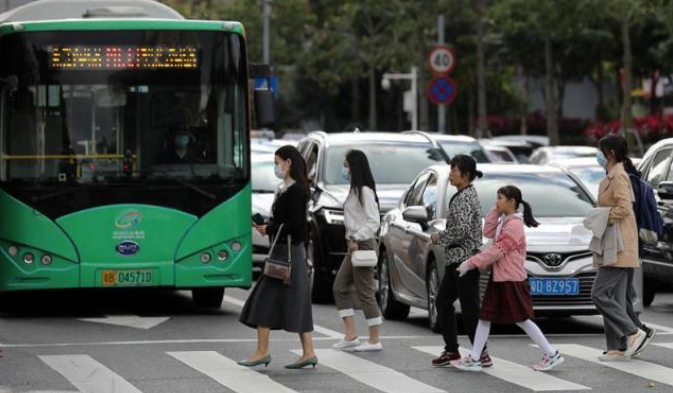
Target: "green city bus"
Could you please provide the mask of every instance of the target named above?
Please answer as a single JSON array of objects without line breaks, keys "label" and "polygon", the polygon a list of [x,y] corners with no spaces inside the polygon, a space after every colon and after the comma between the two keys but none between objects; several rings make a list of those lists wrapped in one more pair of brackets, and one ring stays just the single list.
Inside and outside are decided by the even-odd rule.
[{"label": "green city bus", "polygon": [[250,287],[252,276],[250,149],[249,69],[243,25],[236,22],[186,20],[171,8],[150,0],[43,0],[0,14],[0,292],[47,289],[142,287],[191,289],[194,302],[199,306],[220,307],[225,287]]}]

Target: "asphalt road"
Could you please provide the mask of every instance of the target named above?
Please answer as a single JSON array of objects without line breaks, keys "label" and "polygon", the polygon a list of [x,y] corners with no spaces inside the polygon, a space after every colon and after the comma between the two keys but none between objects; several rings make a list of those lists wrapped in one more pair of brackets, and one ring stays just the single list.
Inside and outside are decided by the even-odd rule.
[{"label": "asphalt road", "polygon": [[[566,363],[549,373],[534,372],[528,367],[539,360],[541,354],[516,327],[496,327],[488,346],[496,364],[486,373],[466,373],[451,368],[435,369],[429,362],[442,347],[441,336],[429,332],[426,313],[416,309],[406,321],[386,321],[382,330],[384,350],[378,353],[355,354],[333,351],[328,347],[339,338],[340,322],[332,305],[314,305],[315,342],[320,363],[315,370],[286,371],[282,366],[294,361],[301,346],[296,334],[272,332],[271,354],[272,361],[268,368],[245,369],[235,365],[235,361],[247,357],[255,347],[256,332],[238,323],[238,314],[248,292],[243,290],[228,290],[221,310],[204,311],[193,307],[189,292],[126,291],[92,292],[50,292],[12,295],[0,298],[0,341],[3,351],[0,360],[0,393],[13,392],[158,393],[263,392],[470,392],[582,391],[605,392],[673,392],[673,295],[658,295],[653,305],[644,312],[642,320],[659,328],[659,335],[639,360],[624,363],[598,364],[596,357],[604,346],[601,318],[585,317],[538,320],[540,327],[565,355]],[[364,319],[360,313],[357,320],[362,335],[366,334]],[[463,335],[461,344],[470,345]]]}]

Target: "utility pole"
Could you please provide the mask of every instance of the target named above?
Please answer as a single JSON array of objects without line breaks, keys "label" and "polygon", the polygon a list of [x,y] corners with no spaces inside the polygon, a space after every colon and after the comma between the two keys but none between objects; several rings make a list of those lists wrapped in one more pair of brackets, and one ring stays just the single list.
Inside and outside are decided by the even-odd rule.
[{"label": "utility pole", "polygon": [[262,0],[263,14],[263,64],[270,65],[270,19],[271,11],[270,0]]},{"label": "utility pole", "polygon": [[[438,105],[437,119],[438,129],[439,134],[447,134],[446,123],[446,105]],[[437,28],[438,32],[438,44],[445,44],[445,39],[444,35],[445,31],[445,26],[444,15],[439,15]]]}]

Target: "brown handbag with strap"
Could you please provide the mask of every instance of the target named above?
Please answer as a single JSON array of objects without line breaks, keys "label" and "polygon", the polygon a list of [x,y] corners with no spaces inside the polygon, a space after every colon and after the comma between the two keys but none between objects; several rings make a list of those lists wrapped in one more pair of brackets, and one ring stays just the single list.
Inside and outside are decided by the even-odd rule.
[{"label": "brown handbag with strap", "polygon": [[273,257],[275,248],[284,224],[281,224],[268,255],[264,263],[263,274],[271,278],[282,280],[285,285],[289,285],[291,281],[291,272],[292,268],[291,253],[291,236],[287,235],[287,260],[285,261]]}]

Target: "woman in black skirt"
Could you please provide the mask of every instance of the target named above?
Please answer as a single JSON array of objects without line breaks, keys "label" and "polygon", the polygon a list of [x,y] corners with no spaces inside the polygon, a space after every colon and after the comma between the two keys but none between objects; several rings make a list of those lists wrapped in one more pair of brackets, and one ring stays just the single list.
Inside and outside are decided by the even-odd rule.
[{"label": "woman in black skirt", "polygon": [[274,259],[287,259],[288,251],[288,242],[291,252],[291,278],[289,285],[278,279],[262,275],[244,305],[239,322],[257,330],[258,336],[257,350],[246,360],[240,361],[239,365],[252,367],[263,364],[267,365],[272,361],[268,349],[270,330],[282,330],[299,333],[304,355],[294,363],[284,367],[290,369],[299,369],[309,366],[316,367],[318,361],[314,353],[312,335],[313,328],[309,272],[307,268],[305,246],[308,234],[307,213],[307,203],[309,196],[309,189],[305,162],[296,148],[289,145],[278,149],[275,154],[275,175],[284,182],[277,194],[272,210],[273,217],[270,223],[254,227],[263,235],[279,238],[274,251]]},{"label": "woman in black skirt", "polygon": [[[514,186],[506,186],[498,189],[496,205],[486,216],[484,227],[484,236],[494,240],[493,244],[486,250],[462,263],[457,269],[461,277],[474,268],[485,269],[492,268],[492,273],[484,296],[474,342],[471,353],[462,359],[452,360],[450,364],[459,369],[469,371],[482,371],[482,364],[480,358],[490,330],[491,323],[509,324],[514,323],[522,329],[540,348],[544,354],[540,362],[531,367],[537,371],[548,371],[564,362],[564,358],[560,354],[549,342],[533,321],[533,311],[531,295],[524,264],[526,256],[526,242],[524,226],[535,227],[539,225],[533,216],[530,205],[524,201],[520,190]],[[523,214],[517,212],[523,204]]]}]

